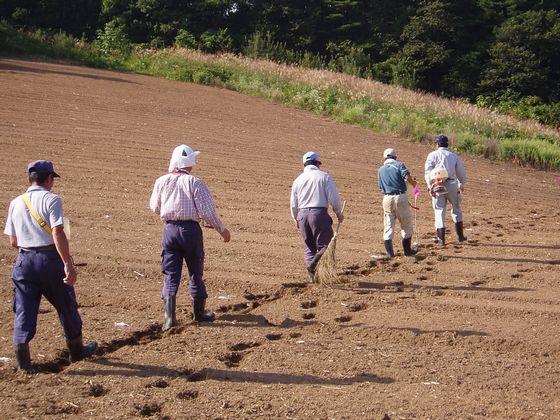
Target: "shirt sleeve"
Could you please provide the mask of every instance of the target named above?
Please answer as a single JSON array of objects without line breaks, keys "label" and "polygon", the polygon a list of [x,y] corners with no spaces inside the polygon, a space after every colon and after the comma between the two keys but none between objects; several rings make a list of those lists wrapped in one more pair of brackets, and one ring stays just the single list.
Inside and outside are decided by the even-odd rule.
[{"label": "shirt sleeve", "polygon": [[13,223],[12,216],[14,205],[14,201],[12,201],[9,206],[8,215],[4,231],[4,234],[11,236],[16,236],[15,229]]},{"label": "shirt sleeve", "polygon": [[401,174],[401,175],[405,180],[410,176],[410,172],[409,171],[404,164],[405,163],[401,163],[400,168],[399,166],[399,170]]},{"label": "shirt sleeve", "polygon": [[462,162],[460,158],[457,155],[456,170],[456,175],[462,187],[466,184],[466,171]]},{"label": "shirt sleeve", "polygon": [[159,214],[160,214],[161,206],[161,197],[160,193],[161,187],[161,183],[157,180],[156,180],[150,200],[150,208],[154,213]]},{"label": "shirt sleeve", "polygon": [[199,215],[203,220],[209,224],[221,234],[225,228],[221,220],[218,215],[210,192],[202,180],[197,180],[194,185],[194,202]]},{"label": "shirt sleeve", "polygon": [[435,163],[434,154],[430,153],[427,157],[425,164],[425,180],[427,184],[428,188],[429,187],[431,186],[430,175],[431,170],[435,167]]},{"label": "shirt sleeve", "polygon": [[332,207],[335,214],[339,215],[342,209],[341,201],[339,195],[336,185],[334,181],[330,175],[328,175],[327,180],[327,194],[328,200]]},{"label": "shirt sleeve", "polygon": [[292,185],[291,191],[290,200],[291,215],[294,220],[297,220],[298,210],[298,206],[297,183],[297,179]]},{"label": "shirt sleeve", "polygon": [[49,226],[52,228],[63,225],[64,223],[63,214],[63,210],[62,201],[60,197],[55,195],[49,204],[48,208]]}]

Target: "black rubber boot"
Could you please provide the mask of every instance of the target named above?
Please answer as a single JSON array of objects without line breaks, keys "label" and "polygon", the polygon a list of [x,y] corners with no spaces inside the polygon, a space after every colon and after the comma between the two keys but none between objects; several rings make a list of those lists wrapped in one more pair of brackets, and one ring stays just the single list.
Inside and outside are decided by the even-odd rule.
[{"label": "black rubber boot", "polygon": [[458,222],[456,223],[455,224],[456,231],[458,238],[459,242],[463,242],[467,240],[468,239],[464,236],[463,227],[463,222]]},{"label": "black rubber boot", "polygon": [[164,307],[164,321],[162,327],[162,331],[165,331],[177,325],[176,314],[176,295],[170,296],[172,295],[163,297]]},{"label": "black rubber boot", "polygon": [[386,251],[388,257],[393,257],[395,256],[393,248],[393,241],[391,240],[386,240],[385,239],[384,244]]},{"label": "black rubber boot", "polygon": [[32,372],[31,359],[30,357],[29,344],[18,344],[14,345],[14,350],[16,359],[17,369],[21,371]]},{"label": "black rubber boot", "polygon": [[84,359],[93,355],[96,351],[98,347],[97,342],[91,342],[84,345],[82,339],[82,335],[74,339],[67,340],[67,344],[70,356],[70,362],[73,363]]},{"label": "black rubber boot", "polygon": [[440,246],[444,246],[445,244],[445,228],[438,228],[437,231],[437,239],[438,243]]},{"label": "black rubber boot", "polygon": [[206,299],[202,298],[193,299],[193,320],[196,322],[213,322],[215,319],[215,313],[210,311],[205,312],[205,303]]},{"label": "black rubber boot", "polygon": [[407,238],[402,240],[402,244],[405,256],[412,256],[416,254],[417,252],[416,250],[412,249],[411,244],[412,238]]}]

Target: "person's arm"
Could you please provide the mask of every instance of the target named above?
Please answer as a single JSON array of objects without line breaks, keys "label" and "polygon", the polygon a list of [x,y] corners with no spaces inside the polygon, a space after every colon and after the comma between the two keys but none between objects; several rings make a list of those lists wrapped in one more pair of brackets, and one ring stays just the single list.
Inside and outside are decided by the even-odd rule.
[{"label": "person's arm", "polygon": [[66,276],[63,280],[66,283],[70,285],[74,285],[77,279],[77,273],[74,265],[73,260],[70,254],[69,245],[66,235],[64,231],[63,225],[59,225],[52,229],[53,239],[57,250],[60,256],[64,263],[64,269]]},{"label": "person's arm", "polygon": [[457,178],[460,184],[460,191],[463,193],[466,182],[466,171],[462,162],[460,158],[458,157],[457,156],[456,171]]},{"label": "person's arm", "polygon": [[9,235],[10,243],[11,246],[15,248],[18,248],[17,237],[13,235]]},{"label": "person's arm", "polygon": [[344,216],[342,212],[342,205],[338,191],[335,183],[330,174],[327,179],[327,196],[328,200],[332,207],[337,217],[339,222],[342,223],[344,219]]},{"label": "person's arm", "polygon": [[412,187],[416,187],[417,185],[417,181],[409,174],[406,178],[406,180]]},{"label": "person's arm", "polygon": [[410,172],[403,163],[400,169],[402,177],[413,187],[416,187],[417,183],[410,173]]},{"label": "person's arm", "polygon": [[14,201],[12,201],[9,206],[8,215],[4,231],[4,235],[5,234],[9,236],[10,244],[11,246],[16,248],[18,247],[16,234],[15,231],[12,219],[13,208],[14,206]]},{"label": "person's arm", "polygon": [[206,186],[201,180],[196,180],[193,194],[194,198],[194,202],[199,215],[202,219],[216,230],[222,237],[224,242],[229,242],[231,238],[231,235],[228,229],[226,228],[218,215],[210,192]]},{"label": "person's arm", "polygon": [[434,168],[436,164],[436,162],[432,151],[427,157],[425,164],[425,180],[429,190],[431,187],[430,173]]},{"label": "person's arm", "polygon": [[161,206],[161,197],[160,192],[161,188],[161,184],[156,179],[150,200],[150,209],[155,213],[159,215],[160,214]]},{"label": "person's arm", "polygon": [[299,202],[298,201],[297,189],[296,180],[292,185],[290,197],[290,205],[291,215],[293,219],[296,224],[296,227],[299,228],[297,219]]}]

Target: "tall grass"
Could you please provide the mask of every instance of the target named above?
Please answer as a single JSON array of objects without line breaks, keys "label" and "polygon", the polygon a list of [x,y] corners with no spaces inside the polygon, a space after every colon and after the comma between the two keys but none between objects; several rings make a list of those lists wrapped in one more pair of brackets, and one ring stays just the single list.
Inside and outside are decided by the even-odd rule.
[{"label": "tall grass", "polygon": [[448,134],[455,149],[461,152],[528,165],[541,169],[560,170],[560,131],[531,120],[522,120],[455,100],[448,100],[431,95],[327,70],[317,70],[227,54],[213,55],[185,49],[137,50],[124,57],[103,55],[95,46],[66,36],[48,37],[33,34],[9,33],[0,25],[0,51],[4,50],[15,54],[67,59],[82,64],[125,70],[176,80],[226,88],[325,115],[337,121],[355,125],[378,131],[394,133],[414,141],[421,141],[431,138],[438,133]]}]

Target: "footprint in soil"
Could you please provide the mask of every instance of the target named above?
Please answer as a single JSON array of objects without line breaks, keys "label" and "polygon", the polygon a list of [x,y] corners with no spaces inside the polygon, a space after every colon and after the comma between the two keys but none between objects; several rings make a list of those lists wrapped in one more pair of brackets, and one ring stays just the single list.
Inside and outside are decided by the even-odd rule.
[{"label": "footprint in soil", "polygon": [[479,280],[471,282],[470,283],[471,286],[476,286],[480,285],[485,284],[488,282],[483,280],[482,280]]},{"label": "footprint in soil", "polygon": [[511,278],[521,278],[522,276],[522,274],[520,273],[515,273],[511,275]]},{"label": "footprint in soil", "polygon": [[87,392],[88,396],[97,397],[103,396],[103,395],[107,394],[109,390],[106,388],[102,386],[104,385],[94,383],[90,383],[90,386]]},{"label": "footprint in soil", "polygon": [[251,342],[242,342],[231,345],[228,348],[229,350],[234,352],[241,351],[260,346],[262,344],[261,343],[253,341]]},{"label": "footprint in soil", "polygon": [[314,301],[306,301],[302,302],[300,306],[304,309],[308,309],[316,307],[318,303],[316,300],[312,300]]},{"label": "footprint in soil", "polygon": [[230,352],[232,353],[228,353],[218,356],[218,360],[222,362],[227,366],[230,367],[235,367],[239,366],[240,361],[242,360],[243,356],[241,353],[235,352]]},{"label": "footprint in soil", "polygon": [[199,393],[197,390],[184,390],[186,391],[182,391],[177,394],[177,398],[183,400],[195,399],[198,397]]},{"label": "footprint in soil", "polygon": [[136,411],[137,414],[144,417],[149,417],[161,412],[161,406],[154,402],[152,403],[147,403],[143,404],[135,403],[133,407]]},{"label": "footprint in soil", "polygon": [[303,319],[304,319],[308,320],[313,319],[315,318],[315,314],[313,313],[305,313],[302,315]]},{"label": "footprint in soil", "polygon": [[191,382],[197,382],[206,380],[206,374],[202,371],[197,371],[193,369],[186,369],[182,372],[186,377],[187,380]]},{"label": "footprint in soil", "polygon": [[163,379],[159,379],[146,385],[145,387],[148,388],[166,388],[169,386],[168,382]]},{"label": "footprint in soil", "polygon": [[266,339],[271,340],[269,341],[274,341],[279,340],[282,338],[282,334],[276,333],[270,333],[265,335]]},{"label": "footprint in soil", "polygon": [[428,280],[428,277],[426,276],[421,275],[421,276],[416,277],[419,279],[417,280],[423,281]]},{"label": "footprint in soil", "polygon": [[348,311],[352,312],[356,312],[361,311],[367,309],[367,304],[364,302],[356,302],[351,304],[347,306]]},{"label": "footprint in soil", "polygon": [[302,336],[302,334],[297,332],[293,332],[289,334],[290,338],[298,338]]},{"label": "footprint in soil", "polygon": [[344,315],[339,317],[338,317],[334,319],[336,322],[341,323],[349,322],[352,318],[352,317],[348,315]]}]

